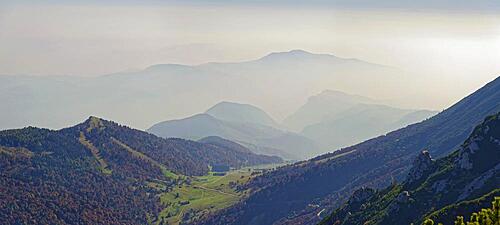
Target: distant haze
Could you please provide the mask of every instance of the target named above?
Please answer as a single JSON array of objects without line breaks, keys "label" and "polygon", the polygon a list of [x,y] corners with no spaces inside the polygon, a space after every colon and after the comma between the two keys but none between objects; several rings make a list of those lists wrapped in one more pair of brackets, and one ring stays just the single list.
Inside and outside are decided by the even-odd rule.
[{"label": "distant haze", "polygon": [[[266,1],[153,1],[80,1],[17,1],[8,0],[0,2],[0,75],[32,75],[95,76],[126,71],[138,71],[153,65],[171,63],[195,65],[211,62],[238,62],[256,59],[273,52],[281,52],[300,49],[315,53],[325,53],[347,58],[355,58],[369,62],[394,67],[413,75],[419,81],[411,84],[422,92],[404,93],[404,97],[420,95],[420,99],[412,98],[404,107],[412,106],[440,111],[499,75],[500,70],[500,2],[487,0],[473,1],[421,1],[414,3],[407,1],[322,1],[284,1],[280,0]],[[309,95],[316,94],[325,89],[338,89],[334,86],[320,87],[303,85],[304,93],[301,99],[279,99],[285,101],[293,101],[297,108]],[[361,87],[357,90],[341,90],[370,97],[389,98],[383,94],[378,94],[378,85]],[[272,109],[269,102],[241,102],[260,105],[278,120],[283,119],[292,108],[291,103],[286,111]],[[195,114],[195,110],[183,109],[181,113],[171,113],[177,117]],[[221,100],[241,100],[217,98],[196,108],[200,109]],[[143,122],[140,127],[148,127]]]}]

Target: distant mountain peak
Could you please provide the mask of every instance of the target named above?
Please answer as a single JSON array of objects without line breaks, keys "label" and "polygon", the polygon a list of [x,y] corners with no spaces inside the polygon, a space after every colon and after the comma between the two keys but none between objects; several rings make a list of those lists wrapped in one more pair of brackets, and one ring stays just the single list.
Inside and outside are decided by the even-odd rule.
[{"label": "distant mountain peak", "polygon": [[295,50],[291,50],[287,53],[296,54],[313,54],[309,52],[301,49],[293,49]]},{"label": "distant mountain peak", "polygon": [[167,70],[192,70],[194,69],[192,66],[180,64],[169,63],[165,64],[158,64],[152,65],[144,69],[146,70],[143,71],[152,72],[159,72]]},{"label": "distant mountain peak", "polygon": [[252,123],[270,126],[273,127],[277,127],[277,123],[263,110],[255,106],[248,104],[225,101],[222,101],[208,109],[205,113],[214,117],[218,119],[223,120],[235,122]]},{"label": "distant mountain peak", "polygon": [[260,61],[277,60],[301,60],[308,59],[321,58],[342,59],[342,58],[329,54],[318,54],[309,52],[304,50],[297,49],[283,52],[274,52],[267,55],[261,58]]},{"label": "distant mountain peak", "polygon": [[324,90],[320,93],[310,97],[313,98],[323,97],[334,98],[349,98],[353,99],[354,98],[359,100],[363,100],[367,102],[375,102],[375,100],[368,97],[354,94],[352,94],[336,90],[327,89],[325,90]]},{"label": "distant mountain peak", "polygon": [[284,55],[313,55],[315,54],[304,50],[299,49],[295,49],[293,50],[281,52],[273,52],[268,54],[267,56],[271,56]]},{"label": "distant mountain peak", "polygon": [[228,106],[232,105],[237,106],[243,106],[256,107],[249,104],[244,103],[240,103],[228,101],[222,101],[218,103],[213,106],[208,110],[207,111],[211,110],[210,109],[222,106]]}]

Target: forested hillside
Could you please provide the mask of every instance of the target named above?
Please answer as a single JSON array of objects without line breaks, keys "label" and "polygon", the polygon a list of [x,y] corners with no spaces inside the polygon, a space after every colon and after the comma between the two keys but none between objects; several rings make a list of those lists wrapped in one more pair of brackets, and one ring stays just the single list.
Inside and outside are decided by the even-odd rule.
[{"label": "forested hillside", "polygon": [[[160,191],[168,191],[173,185],[184,181],[183,176],[208,174],[209,165],[221,164],[237,167],[259,164],[281,162],[277,157],[260,156],[252,153],[232,149],[228,146],[224,147],[179,139],[165,139],[91,116],[88,120],[76,126],[56,131],[31,127],[23,129],[0,131],[0,217],[5,224],[143,224],[154,221],[162,208],[159,198]],[[165,186],[165,190],[154,189],[153,183]]]},{"label": "forested hillside", "polygon": [[475,126],[482,122],[485,117],[500,111],[500,77],[483,87],[446,110],[431,118],[420,123],[414,124],[390,133],[338,151],[320,156],[308,161],[301,162],[281,168],[254,179],[248,185],[259,189],[243,202],[232,207],[204,222],[208,224],[255,224],[290,223],[309,224],[321,221],[321,212],[328,213],[345,201],[354,190],[363,187],[383,188],[390,184],[393,179],[400,181],[404,179],[415,156],[423,149],[428,149],[431,155],[437,158],[447,155],[461,145]]},{"label": "forested hillside", "polygon": [[402,184],[394,184],[385,190],[377,191],[370,191],[363,189],[356,191],[349,201],[320,224],[327,225],[347,225],[370,224],[374,225],[397,224],[421,224],[427,216],[437,221],[450,221],[457,216],[464,215],[467,210],[483,206],[491,201],[494,196],[499,195],[500,173],[500,113],[485,118],[482,124],[476,127],[471,135],[458,150],[446,157],[435,160],[431,159],[429,153],[425,151],[415,159],[407,177]]}]

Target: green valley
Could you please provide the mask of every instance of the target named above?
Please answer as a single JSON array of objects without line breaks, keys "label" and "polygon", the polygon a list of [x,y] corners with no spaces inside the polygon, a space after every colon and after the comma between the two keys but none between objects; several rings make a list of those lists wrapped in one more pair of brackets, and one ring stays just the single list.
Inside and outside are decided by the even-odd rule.
[{"label": "green valley", "polygon": [[190,222],[195,221],[217,211],[228,207],[242,200],[251,191],[242,187],[252,178],[261,174],[262,171],[272,169],[283,164],[268,164],[233,170],[223,175],[215,172],[209,172],[209,174],[204,176],[197,176],[185,177],[181,180],[171,189],[160,183],[150,183],[150,186],[158,190],[168,190],[160,195],[161,204],[165,207],[160,213],[157,220],[153,224],[161,225],[164,224],[190,224]]},{"label": "green valley", "polygon": [[[241,188],[245,184],[254,176],[258,176],[259,172],[263,166],[259,167],[249,167],[238,170],[231,171],[223,175],[213,172],[209,172],[209,174],[204,176],[197,176],[187,177],[181,181],[169,191],[161,194],[160,198],[162,205],[166,207],[161,211],[155,224],[189,224],[190,221],[194,221],[216,211],[230,206],[237,202],[241,199],[246,197],[249,191]],[[160,184],[156,183],[151,185],[158,189],[165,188]],[[273,168],[276,164],[264,165],[264,168]]]}]

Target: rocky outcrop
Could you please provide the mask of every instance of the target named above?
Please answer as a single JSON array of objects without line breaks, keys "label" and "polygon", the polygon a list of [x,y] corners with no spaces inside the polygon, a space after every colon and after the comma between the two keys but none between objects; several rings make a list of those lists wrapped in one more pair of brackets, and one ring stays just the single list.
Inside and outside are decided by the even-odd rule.
[{"label": "rocky outcrop", "polygon": [[401,203],[407,203],[409,202],[411,198],[410,197],[410,193],[408,191],[404,191],[402,192],[397,196],[396,201],[396,202]]},{"label": "rocky outcrop", "polygon": [[423,150],[413,162],[412,167],[409,172],[407,182],[411,183],[420,179],[424,176],[425,172],[431,168],[433,160],[432,159],[428,151],[427,150]]}]

